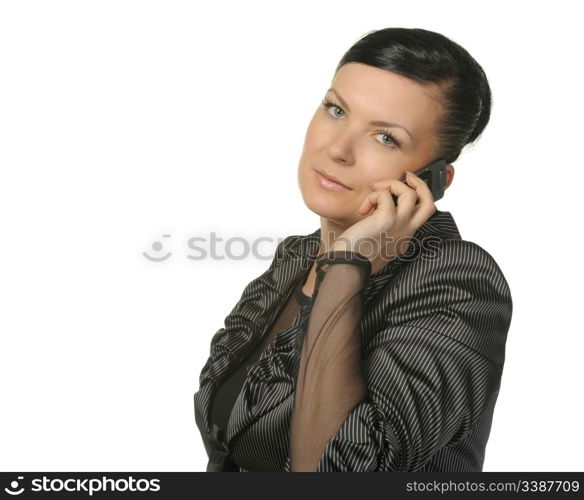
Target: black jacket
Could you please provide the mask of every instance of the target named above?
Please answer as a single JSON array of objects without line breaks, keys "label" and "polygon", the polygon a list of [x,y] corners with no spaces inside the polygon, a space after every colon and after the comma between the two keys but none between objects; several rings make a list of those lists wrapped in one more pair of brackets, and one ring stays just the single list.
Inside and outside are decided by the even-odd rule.
[{"label": "black jacket", "polygon": [[[462,240],[451,213],[438,210],[415,234],[411,253],[393,260],[381,270],[369,276],[363,289],[363,310],[361,318],[362,366],[368,389],[368,397],[356,406],[327,446],[316,471],[481,471],[504,366],[506,339],[512,316],[512,301],[509,288],[502,272],[490,254],[473,242]],[[289,236],[280,243],[270,267],[246,286],[239,300],[211,340],[210,355],[200,374],[199,387],[194,396],[195,416],[209,458],[208,471],[290,471],[288,433],[302,343],[302,323],[287,331],[252,367],[224,435],[210,420],[211,403],[217,386],[245,359],[272,323],[318,251],[319,229],[311,234]]]}]

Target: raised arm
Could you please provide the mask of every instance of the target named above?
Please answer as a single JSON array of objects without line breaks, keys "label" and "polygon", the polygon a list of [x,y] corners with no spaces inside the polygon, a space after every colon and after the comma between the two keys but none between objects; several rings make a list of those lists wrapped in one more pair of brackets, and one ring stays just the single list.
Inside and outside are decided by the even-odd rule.
[{"label": "raised arm", "polygon": [[[412,471],[421,469],[439,449],[465,439],[472,431],[499,388],[504,360],[506,336],[511,322],[512,306],[510,290],[498,266],[489,254],[475,243],[459,240],[446,240],[441,243],[435,258],[420,257],[406,265],[384,293],[385,311],[373,320],[377,329],[368,340],[361,367],[365,390],[359,379],[356,360],[359,347],[355,328],[356,310],[344,317],[343,328],[333,321],[328,324],[326,340],[336,349],[325,354],[325,343],[318,343],[319,364],[311,358],[300,366],[307,371],[301,381],[305,391],[298,394],[299,410],[295,412],[291,437],[291,470],[342,471]],[[333,270],[353,278],[353,284],[342,288],[344,295],[350,295],[349,288],[357,289],[357,272],[346,265],[333,265],[328,269],[329,283],[333,285]],[[321,451],[322,443],[336,427],[336,431]],[[314,335],[311,323],[307,335]]]}]

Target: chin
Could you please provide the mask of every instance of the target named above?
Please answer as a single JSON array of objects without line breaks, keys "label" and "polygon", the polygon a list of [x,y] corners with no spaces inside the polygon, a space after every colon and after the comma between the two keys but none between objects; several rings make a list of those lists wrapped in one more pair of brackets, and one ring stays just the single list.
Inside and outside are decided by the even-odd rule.
[{"label": "chin", "polygon": [[317,190],[308,188],[300,190],[305,204],[309,210],[320,216],[331,220],[339,224],[349,225],[352,223],[349,219],[348,214],[350,208],[346,201],[340,200],[338,196]]},{"label": "chin", "polygon": [[[308,209],[320,216],[331,220],[339,224],[348,225],[354,223],[356,218],[351,213],[351,208],[354,204],[351,199],[355,193],[348,191],[332,191],[324,188],[317,182],[314,170],[299,170],[298,183],[302,196],[304,202]],[[355,206],[355,213],[358,207]]]}]

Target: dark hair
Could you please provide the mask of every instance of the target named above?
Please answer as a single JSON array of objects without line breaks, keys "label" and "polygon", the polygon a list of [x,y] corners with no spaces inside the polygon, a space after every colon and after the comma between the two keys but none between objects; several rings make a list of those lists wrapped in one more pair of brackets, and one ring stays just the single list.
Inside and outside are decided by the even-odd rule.
[{"label": "dark hair", "polygon": [[441,104],[444,111],[440,116],[434,130],[439,146],[434,159],[444,158],[449,163],[455,162],[465,145],[476,142],[489,121],[492,102],[491,91],[485,74],[481,66],[463,47],[441,34],[420,28],[387,28],[366,33],[346,52],[336,67],[335,74],[344,65],[351,62],[358,62],[400,74],[424,85],[435,84],[440,91],[436,97]]}]

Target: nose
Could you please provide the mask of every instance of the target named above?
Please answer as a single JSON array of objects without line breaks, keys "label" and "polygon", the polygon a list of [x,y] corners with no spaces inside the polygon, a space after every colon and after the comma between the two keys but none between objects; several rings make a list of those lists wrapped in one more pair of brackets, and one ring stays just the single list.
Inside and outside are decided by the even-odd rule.
[{"label": "nose", "polygon": [[354,164],[354,149],[353,138],[352,138],[349,130],[343,130],[338,133],[331,142],[328,149],[330,157],[337,163],[345,165],[350,165]]}]

